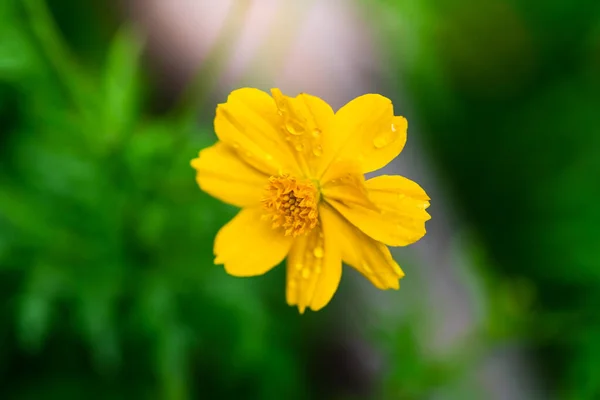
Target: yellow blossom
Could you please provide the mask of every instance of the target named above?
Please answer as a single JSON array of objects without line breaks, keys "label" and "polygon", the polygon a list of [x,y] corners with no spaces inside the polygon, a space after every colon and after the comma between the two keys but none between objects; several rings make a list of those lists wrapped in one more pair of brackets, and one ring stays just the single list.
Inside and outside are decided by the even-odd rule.
[{"label": "yellow blossom", "polygon": [[381,176],[365,180],[364,174],[382,168],[400,153],[406,143],[407,119],[394,115],[391,100],[379,95],[367,94],[354,99],[335,113],[322,99],[303,93],[294,98],[283,95],[279,89],[272,89],[271,96],[257,89],[245,88],[231,92],[226,103],[218,105],[214,125],[219,141],[214,145],[201,151],[191,164],[197,171],[196,179],[201,189],[225,202],[243,209],[217,233],[214,246],[215,264],[223,264],[228,274],[245,277],[264,274],[287,258],[287,278],[286,297],[288,304],[297,306],[302,314],[306,307],[318,311],[331,300],[340,282],[343,262],[355,268],[380,289],[397,289],[404,273],[393,259],[387,246],[406,246],[418,240],[425,235],[425,223],[430,217],[426,211],[430,199],[418,184],[401,176]]}]

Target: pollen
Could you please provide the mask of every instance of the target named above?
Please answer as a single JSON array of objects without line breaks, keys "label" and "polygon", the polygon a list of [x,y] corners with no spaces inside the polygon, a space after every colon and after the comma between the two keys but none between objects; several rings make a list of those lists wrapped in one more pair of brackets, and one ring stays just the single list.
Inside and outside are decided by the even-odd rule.
[{"label": "pollen", "polygon": [[271,220],[273,229],[283,228],[285,235],[294,237],[308,233],[318,224],[318,191],[312,182],[302,180],[286,175],[271,176],[265,189],[265,194],[262,201],[264,209],[268,212],[263,217]]}]

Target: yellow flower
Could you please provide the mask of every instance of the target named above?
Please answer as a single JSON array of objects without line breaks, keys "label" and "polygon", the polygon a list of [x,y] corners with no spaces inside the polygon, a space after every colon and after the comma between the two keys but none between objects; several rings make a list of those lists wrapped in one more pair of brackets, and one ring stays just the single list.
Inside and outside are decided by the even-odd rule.
[{"label": "yellow flower", "polygon": [[214,145],[201,151],[191,164],[197,171],[196,179],[201,189],[225,202],[243,209],[217,233],[214,245],[215,264],[222,264],[230,275],[247,277],[264,274],[287,258],[287,280],[286,297],[288,304],[297,306],[302,314],[307,306],[316,311],[325,306],[333,296],[340,282],[343,262],[355,268],[380,289],[397,289],[404,273],[393,259],[387,246],[403,246],[413,243],[424,236],[429,198],[419,184],[400,176],[380,176],[365,181],[364,174],[382,168],[400,153],[406,142],[407,119],[394,115],[391,100],[379,95],[367,94],[354,99],[335,113],[322,99],[303,93],[294,98],[284,96],[279,89],[272,89],[271,95],[256,89],[244,88],[231,92],[226,103],[218,105],[214,125],[219,141]]}]

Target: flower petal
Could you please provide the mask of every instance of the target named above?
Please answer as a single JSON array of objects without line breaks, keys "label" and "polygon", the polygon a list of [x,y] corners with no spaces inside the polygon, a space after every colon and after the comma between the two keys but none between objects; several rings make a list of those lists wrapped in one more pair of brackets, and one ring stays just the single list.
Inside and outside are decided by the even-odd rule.
[{"label": "flower petal", "polygon": [[[395,158],[402,150],[406,142],[407,126],[407,121],[404,117],[394,116],[392,102],[383,96],[374,94],[366,94],[351,101],[341,108],[336,114],[331,129],[336,133],[327,136],[326,147],[336,149],[329,163],[337,159],[346,160],[354,160],[360,162],[362,173],[367,173],[382,168]],[[323,171],[327,176],[326,167]],[[323,180],[328,180],[326,175]]]},{"label": "flower petal", "polygon": [[370,200],[366,189],[364,176],[358,168],[359,166],[356,162],[346,161],[336,161],[330,166],[328,174],[330,179],[322,184],[321,193],[326,200],[340,202],[348,206],[360,206],[376,210],[379,210]]},{"label": "flower petal", "polygon": [[251,206],[260,204],[261,199],[264,194],[264,188],[268,180],[268,176],[257,170],[243,161],[232,148],[221,142],[200,151],[199,156],[191,161],[191,166],[196,169],[196,180],[202,190],[224,202],[240,207]]},{"label": "flower petal", "polygon": [[334,112],[328,104],[318,97],[302,93],[294,98],[283,95],[279,89],[272,89],[271,91],[282,119],[282,129],[286,141],[302,171],[306,177],[317,177],[316,171],[320,169],[326,158],[325,153],[334,151],[327,147],[324,138],[331,134],[329,130],[334,118]]},{"label": "flower petal", "polygon": [[261,218],[264,212],[260,207],[243,209],[227,224],[219,231],[215,239],[214,249],[215,257],[215,264],[224,264],[226,272],[232,275],[243,277],[261,275],[281,263],[289,251],[293,240],[291,236],[285,236],[281,230],[272,229],[270,222]]},{"label": "flower petal", "polygon": [[399,279],[403,277],[404,273],[393,259],[389,250],[385,245],[370,238],[358,229],[347,222],[341,215],[328,205],[326,204],[321,207],[321,217],[329,221],[332,230],[337,236],[337,243],[341,245],[342,258],[344,262],[358,270],[363,275],[373,283],[379,289],[399,289]]},{"label": "flower petal", "polygon": [[338,199],[325,197],[327,201],[350,222],[366,234],[375,240],[391,246],[404,246],[415,242],[425,235],[425,222],[431,218],[425,210],[429,205],[429,198],[421,187],[409,179],[399,176],[381,176],[366,181],[365,186],[368,192],[368,199],[376,206],[377,210],[362,205],[357,202],[349,203]]},{"label": "flower petal", "polygon": [[289,305],[297,305],[301,314],[308,305],[315,312],[328,304],[336,291],[341,280],[342,266],[339,238],[336,231],[332,229],[331,221],[327,218],[321,218],[321,223],[307,235],[296,238],[287,260],[287,279],[286,300]]},{"label": "flower petal", "polygon": [[220,140],[233,147],[241,158],[248,163],[268,175],[276,175],[282,170],[299,173],[300,171],[293,154],[281,131],[282,123],[282,118],[279,114],[274,99],[266,93],[254,88],[243,88],[234,91],[229,95],[226,103],[218,105],[214,123],[216,133]]}]

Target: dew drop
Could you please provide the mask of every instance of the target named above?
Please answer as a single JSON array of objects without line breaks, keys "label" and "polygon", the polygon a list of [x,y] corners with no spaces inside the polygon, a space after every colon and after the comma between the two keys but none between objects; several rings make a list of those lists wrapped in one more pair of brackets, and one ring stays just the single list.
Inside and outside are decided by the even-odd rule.
[{"label": "dew drop", "polygon": [[288,112],[288,107],[285,100],[281,97],[279,96],[275,99],[276,103],[276,107],[277,105],[279,115],[282,115]]},{"label": "dew drop", "polygon": [[291,134],[296,136],[301,135],[304,133],[304,128],[298,121],[293,119],[288,119],[285,123],[286,130]]},{"label": "dew drop", "polygon": [[374,147],[378,149],[382,148],[386,146],[387,142],[383,137],[378,137],[374,139],[373,142]]},{"label": "dew drop", "polygon": [[391,127],[392,132],[396,132],[396,128],[394,124],[392,122]]},{"label": "dew drop", "polygon": [[317,258],[322,258],[324,254],[323,248],[321,247],[316,247],[313,251],[314,256]]},{"label": "dew drop", "polygon": [[232,144],[232,146],[234,149],[238,149],[240,147],[239,143],[235,142]]},{"label": "dew drop", "polygon": [[295,269],[299,271],[302,270],[303,266],[303,264],[301,263],[296,263],[295,265]]},{"label": "dew drop", "polygon": [[304,279],[308,279],[310,276],[311,272],[308,268],[304,268],[302,271],[302,276]]},{"label": "dew drop", "polygon": [[297,282],[294,280],[289,280],[288,282],[288,286],[290,289],[294,289],[297,285]]},{"label": "dew drop", "polygon": [[304,145],[302,143],[298,143],[295,145],[295,149],[298,151],[300,151],[304,150]]},{"label": "dew drop", "polygon": [[323,154],[323,150],[321,145],[318,145],[313,148],[313,154],[318,157],[319,157]]},{"label": "dew drop", "polygon": [[266,154],[265,156],[266,160],[271,161],[273,158],[274,157],[270,154]]},{"label": "dew drop", "polygon": [[321,134],[321,130],[317,128],[315,128],[312,132],[312,136],[315,138],[319,138]]},{"label": "dew drop", "polygon": [[375,148],[379,149],[384,147],[388,145],[393,141],[395,137],[394,133],[391,129],[390,131],[383,132],[373,139],[373,144]]},{"label": "dew drop", "polygon": [[404,199],[406,196],[407,195],[401,193],[400,195],[399,193],[397,197],[399,201]]}]

